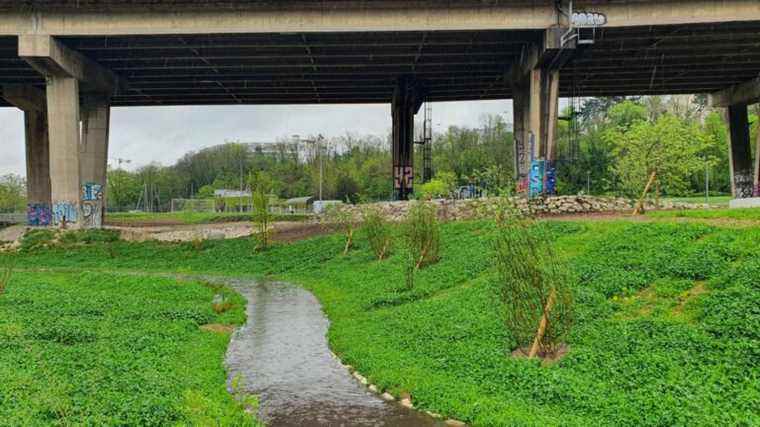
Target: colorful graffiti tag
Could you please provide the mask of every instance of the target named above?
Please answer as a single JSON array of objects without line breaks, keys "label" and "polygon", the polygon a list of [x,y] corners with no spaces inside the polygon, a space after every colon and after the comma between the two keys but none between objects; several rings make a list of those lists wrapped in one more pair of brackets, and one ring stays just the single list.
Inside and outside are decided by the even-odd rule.
[{"label": "colorful graffiti tag", "polygon": [[398,189],[402,189],[402,183],[404,188],[410,191],[413,187],[413,180],[414,176],[413,167],[409,166],[394,166],[394,188]]},{"label": "colorful graffiti tag", "polygon": [[88,182],[82,186],[82,200],[89,201],[102,200],[103,196],[102,189],[102,185],[100,184]]},{"label": "colorful graffiti tag", "polygon": [[543,193],[544,185],[545,164],[545,160],[533,160],[531,163],[530,175],[529,192],[529,197],[535,197],[539,196]]},{"label": "colorful graffiti tag", "polygon": [[98,228],[102,226],[102,205],[100,201],[84,201],[81,206],[82,212],[82,226],[89,228]]},{"label": "colorful graffiti tag", "polygon": [[547,162],[546,165],[544,180],[544,193],[547,195],[556,195],[556,170],[554,162]]},{"label": "colorful graffiti tag", "polygon": [[44,203],[31,203],[27,205],[27,224],[30,226],[49,226],[51,223],[51,209],[49,205]]},{"label": "colorful graffiti tag", "polygon": [[57,202],[53,204],[52,213],[53,223],[56,225],[76,223],[78,220],[78,208],[76,204],[70,202],[64,201],[62,202]]}]

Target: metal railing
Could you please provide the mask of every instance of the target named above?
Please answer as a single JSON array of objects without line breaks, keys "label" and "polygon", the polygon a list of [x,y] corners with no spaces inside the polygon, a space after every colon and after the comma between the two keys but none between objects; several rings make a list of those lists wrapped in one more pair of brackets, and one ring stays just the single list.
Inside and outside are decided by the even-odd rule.
[{"label": "metal railing", "polygon": [[23,224],[27,222],[27,215],[24,213],[0,213],[0,223],[11,224]]}]

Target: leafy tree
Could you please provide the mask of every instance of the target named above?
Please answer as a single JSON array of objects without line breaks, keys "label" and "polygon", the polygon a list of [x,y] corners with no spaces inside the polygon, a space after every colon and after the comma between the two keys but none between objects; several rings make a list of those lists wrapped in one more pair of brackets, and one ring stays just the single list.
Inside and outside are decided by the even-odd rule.
[{"label": "leafy tree", "polygon": [[24,212],[26,209],[26,187],[24,179],[17,175],[9,174],[0,177],[0,212]]},{"label": "leafy tree", "polygon": [[682,194],[688,187],[688,179],[695,172],[703,169],[704,165],[705,150],[709,145],[709,137],[702,132],[698,125],[685,123],[673,115],[663,114],[654,123],[647,121],[636,121],[627,129],[619,127],[608,131],[605,135],[605,139],[614,145],[613,151],[618,159],[613,172],[619,177],[625,193],[633,197],[643,189],[651,174],[655,173],[666,194]]}]

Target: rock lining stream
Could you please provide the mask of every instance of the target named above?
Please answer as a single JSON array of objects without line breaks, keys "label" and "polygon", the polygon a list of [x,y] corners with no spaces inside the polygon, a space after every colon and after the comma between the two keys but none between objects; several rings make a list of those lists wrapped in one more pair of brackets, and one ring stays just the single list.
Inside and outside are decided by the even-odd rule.
[{"label": "rock lining stream", "polygon": [[329,323],[322,311],[319,302],[310,292],[290,284],[237,279],[203,278],[209,281],[226,284],[242,294],[247,300],[247,323],[233,334],[226,358],[228,381],[239,375],[242,380],[241,391],[261,396],[259,417],[270,426],[434,426],[443,424],[419,412],[410,410],[392,402],[385,402],[356,381],[341,363],[333,357],[327,343],[326,334]]}]

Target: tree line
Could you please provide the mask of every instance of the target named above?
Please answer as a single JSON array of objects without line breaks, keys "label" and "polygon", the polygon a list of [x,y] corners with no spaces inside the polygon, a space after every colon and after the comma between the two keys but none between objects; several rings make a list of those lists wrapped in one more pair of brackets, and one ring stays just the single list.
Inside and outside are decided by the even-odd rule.
[{"label": "tree line", "polygon": [[[562,112],[557,134],[557,190],[559,194],[589,193],[593,194],[634,196],[640,192],[653,168],[657,168],[659,192],[665,197],[703,194],[707,177],[711,193],[730,194],[728,150],[728,130],[722,111],[709,108],[704,97],[696,96],[627,98],[590,98],[570,103]],[[110,166],[108,173],[108,197],[110,210],[169,210],[171,199],[212,197],[215,189],[245,190],[251,188],[251,177],[260,172],[267,173],[273,194],[281,198],[318,195],[321,175],[323,198],[356,201],[389,200],[392,196],[390,136],[347,134],[317,143],[296,143],[286,138],[268,146],[228,143],[187,153],[173,165],[148,164],[132,171]],[[418,193],[444,197],[460,186],[473,184],[493,194],[514,187],[514,158],[512,125],[501,115],[484,115],[474,127],[451,127],[434,133],[432,155],[434,178],[431,183],[421,185],[422,150],[416,145],[416,188]],[[0,211],[22,210],[25,204],[23,180],[16,176],[5,176],[0,182]],[[757,140],[757,118],[760,111],[756,106],[750,113],[753,142]]]}]

